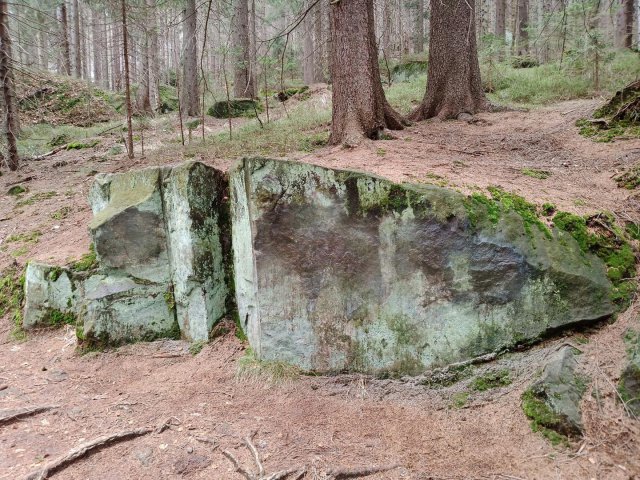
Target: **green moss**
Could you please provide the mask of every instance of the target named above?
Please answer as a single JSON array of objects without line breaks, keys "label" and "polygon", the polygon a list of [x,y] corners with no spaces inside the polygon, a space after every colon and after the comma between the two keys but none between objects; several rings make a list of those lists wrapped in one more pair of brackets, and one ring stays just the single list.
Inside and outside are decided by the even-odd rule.
[{"label": "green moss", "polygon": [[55,220],[62,220],[67,218],[72,211],[72,207],[66,206],[57,210],[50,215],[51,218]]},{"label": "green moss", "polygon": [[188,349],[190,354],[195,356],[199,354],[207,343],[206,341],[197,341],[190,344]]},{"label": "green moss", "polygon": [[80,260],[71,263],[70,266],[71,270],[78,272],[83,272],[96,269],[98,265],[94,244],[90,244],[89,249],[89,253],[83,255]]},{"label": "green moss", "polygon": [[451,399],[451,407],[458,409],[462,408],[466,405],[468,401],[470,396],[470,392],[458,392],[453,395]]},{"label": "green moss", "polygon": [[22,307],[24,299],[24,275],[17,266],[12,266],[0,274],[0,318],[9,316],[13,324],[11,335],[15,340],[24,340],[26,336],[22,327]]},{"label": "green moss", "polygon": [[68,135],[63,133],[63,134],[54,135],[48,143],[49,146],[53,148],[64,145],[70,142],[71,140],[72,139]]},{"label": "green moss", "polygon": [[556,414],[534,390],[530,388],[523,393],[522,398],[522,408],[525,414],[531,421],[531,427],[534,432],[540,432],[554,445],[568,445],[568,438],[555,430],[560,428],[563,422],[560,416]]},{"label": "green moss", "polygon": [[560,230],[570,233],[576,241],[583,252],[593,254],[602,259],[607,268],[607,274],[613,285],[612,300],[622,307],[626,305],[636,288],[636,283],[632,280],[635,276],[635,254],[629,242],[625,231],[617,226],[613,214],[603,213],[586,218],[566,212],[558,212],[553,219],[553,224]]},{"label": "green moss", "polygon": [[176,305],[175,297],[174,295],[173,288],[172,286],[165,292],[164,292],[163,296],[169,310],[170,311],[175,311]]},{"label": "green moss", "polygon": [[524,223],[525,232],[529,235],[533,234],[530,229],[534,226],[550,240],[552,237],[551,232],[547,226],[539,219],[536,206],[534,204],[527,202],[524,198],[512,193],[506,192],[500,188],[496,187],[489,187],[488,189],[495,201],[499,202],[503,212],[507,212],[514,211],[521,217]]},{"label": "green moss", "polygon": [[593,123],[586,119],[576,121],[576,125],[579,129],[579,134],[596,142],[601,143],[610,143],[617,139],[640,138],[640,125],[624,120],[612,122],[606,124]]},{"label": "green moss", "polygon": [[228,102],[224,101],[217,102],[207,110],[207,114],[216,118],[232,118],[244,116],[253,117],[256,111],[260,113],[263,109],[262,105],[257,101],[250,99],[233,99]]},{"label": "green moss", "polygon": [[542,212],[544,216],[552,216],[556,211],[556,206],[553,204],[544,202],[542,206]]},{"label": "green moss", "polygon": [[50,309],[47,313],[43,320],[44,324],[54,327],[59,327],[65,325],[75,325],[77,320],[75,315],[71,312],[63,312],[59,310],[55,309]]},{"label": "green moss", "polygon": [[78,150],[83,149],[92,148],[98,145],[101,142],[98,140],[93,140],[93,141],[85,143],[81,142],[76,142],[68,143],[66,147],[66,150]]},{"label": "green moss", "polygon": [[59,267],[53,267],[49,272],[48,277],[51,282],[56,282],[63,272],[63,269]]},{"label": "green moss", "polygon": [[512,382],[509,371],[506,369],[501,370],[490,371],[481,376],[475,378],[472,384],[472,388],[477,391],[486,391],[491,389],[503,387],[508,385]]},{"label": "green moss", "polygon": [[640,163],[615,178],[617,183],[618,187],[627,189],[631,190],[637,188],[640,184]]},{"label": "green moss", "polygon": [[545,170],[533,169],[529,168],[525,168],[522,170],[522,174],[530,177],[543,180],[548,178],[553,174],[550,172]]},{"label": "green moss", "polygon": [[9,195],[16,196],[27,192],[27,188],[22,186],[23,185],[15,185],[10,188],[7,192]]}]

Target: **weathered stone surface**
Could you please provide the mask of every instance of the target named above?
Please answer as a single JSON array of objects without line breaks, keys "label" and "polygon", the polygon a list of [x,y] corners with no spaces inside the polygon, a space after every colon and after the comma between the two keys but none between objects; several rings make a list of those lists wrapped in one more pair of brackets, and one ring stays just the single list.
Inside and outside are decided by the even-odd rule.
[{"label": "weathered stone surface", "polygon": [[575,356],[575,351],[572,347],[566,346],[556,352],[545,366],[541,379],[531,386],[529,390],[523,395],[523,407],[526,413],[532,420],[537,428],[548,428],[564,436],[573,437],[581,436],[583,429],[580,407],[580,403],[586,387],[586,379],[576,373],[577,362]]},{"label": "weathered stone surface", "polygon": [[124,343],[137,340],[152,340],[158,338],[175,338],[180,336],[174,309],[173,297],[166,285],[159,284],[139,283],[131,277],[124,276],[96,274],[90,277],[84,282],[84,295],[79,314],[83,325],[82,340],[104,345]]},{"label": "weathered stone surface", "polygon": [[628,360],[621,374],[618,387],[620,395],[629,410],[635,415],[640,417],[640,332],[631,330],[626,333],[625,339],[628,347]]},{"label": "weathered stone surface", "polygon": [[77,280],[73,279],[72,273],[67,269],[34,262],[30,262],[26,268],[25,277],[25,303],[23,319],[23,328],[30,329],[39,326],[46,326],[51,325],[51,318],[52,312],[75,315],[76,304],[79,292]]},{"label": "weathered stone surface", "polygon": [[162,168],[148,168],[143,170],[123,174],[101,175],[97,179],[89,197],[94,215],[90,228],[97,256],[101,267],[116,270],[140,279],[159,283],[170,282],[170,274],[161,190]]},{"label": "weathered stone surface", "polygon": [[184,335],[191,340],[206,340],[214,324],[226,314],[229,291],[225,277],[229,254],[230,228],[227,211],[227,182],[223,173],[200,163],[191,162],[166,171],[163,183],[163,196],[169,247],[169,256],[178,322]]},{"label": "weathered stone surface", "polygon": [[488,202],[435,186],[399,185],[361,173],[334,170],[298,163],[255,159],[244,161],[230,176],[236,297],[241,322],[258,357],[269,360],[283,360],[310,370],[327,371],[343,370],[418,372],[428,367],[460,361],[521,342],[530,341],[552,329],[580,321],[599,319],[613,312],[609,297],[611,287],[600,259],[582,253],[571,236],[534,224],[515,210],[496,212]]}]

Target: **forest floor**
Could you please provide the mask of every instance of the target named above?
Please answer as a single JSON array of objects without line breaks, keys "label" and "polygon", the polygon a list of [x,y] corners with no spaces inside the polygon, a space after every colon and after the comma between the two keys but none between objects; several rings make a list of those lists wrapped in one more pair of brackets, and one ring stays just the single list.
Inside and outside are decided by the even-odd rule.
[{"label": "forest floor", "polygon": [[[53,478],[77,479],[168,478],[241,479],[226,458],[196,438],[209,437],[233,452],[249,467],[251,458],[240,439],[256,430],[255,442],[269,472],[286,467],[307,467],[311,478],[322,479],[329,468],[398,464],[397,469],[367,477],[374,479],[640,479],[640,423],[626,416],[614,386],[625,358],[624,331],[640,325],[640,304],[638,300],[615,321],[586,332],[567,332],[526,352],[511,353],[492,363],[474,367],[473,375],[506,367],[512,372],[510,385],[482,392],[474,391],[471,378],[447,387],[421,385],[409,380],[381,380],[359,375],[295,377],[281,384],[237,379],[237,365],[247,347],[231,334],[215,339],[194,356],[185,342],[166,341],[132,345],[115,350],[79,355],[72,328],[29,333],[26,342],[12,339],[10,319],[0,321],[0,410],[56,404],[51,411],[0,427],[0,479],[17,479],[84,442],[107,433],[156,425],[172,418],[169,429],[111,446],[72,464]],[[581,214],[610,210],[622,220],[640,222],[640,196],[617,186],[614,177],[640,160],[640,138],[599,144],[578,135],[575,120],[589,116],[597,102],[580,100],[532,110],[481,114],[472,122],[423,122],[395,134],[396,139],[365,143],[354,149],[325,147],[310,153],[296,153],[287,157],[335,168],[361,169],[398,181],[432,183],[471,192],[494,184],[538,204],[553,203],[559,209]],[[108,140],[93,149],[63,151],[39,161],[25,162],[19,171],[0,177],[0,269],[31,259],[63,264],[89,250],[87,192],[94,173],[120,171],[185,160],[160,146],[175,130],[148,139],[148,156],[130,160],[124,155],[108,155]],[[520,397],[550,353],[567,342],[581,349],[580,366],[594,380],[583,400],[585,440],[556,448],[531,428],[520,407]],[[210,158],[202,148],[193,158],[222,169],[233,164],[230,159]],[[225,121],[206,120],[209,132],[224,131]],[[6,194],[17,183],[29,189],[20,196]]]}]

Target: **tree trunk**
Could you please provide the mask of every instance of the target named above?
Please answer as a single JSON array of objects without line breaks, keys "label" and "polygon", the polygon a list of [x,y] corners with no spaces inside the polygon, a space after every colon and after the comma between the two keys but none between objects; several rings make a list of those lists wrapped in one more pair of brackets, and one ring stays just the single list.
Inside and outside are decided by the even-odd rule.
[{"label": "tree trunk", "polygon": [[149,36],[149,49],[150,47],[149,59],[150,63],[149,68],[149,73],[150,95],[152,104],[154,110],[160,111],[162,103],[159,93],[159,80],[160,70],[159,66],[157,14],[156,4],[156,0],[146,0],[146,4],[149,11],[148,16],[149,14],[148,22],[149,28],[148,32]]},{"label": "tree trunk", "polygon": [[132,119],[132,111],[130,85],[129,57],[127,25],[126,0],[121,0],[122,29],[124,68],[125,98],[127,117],[127,149],[129,159],[134,159],[133,142]]},{"label": "tree trunk", "polygon": [[47,54],[48,32],[49,28],[46,23],[45,14],[39,9],[36,14],[37,18],[38,28],[37,36],[38,44],[38,62],[41,68],[48,71],[48,58]]},{"label": "tree trunk", "polygon": [[73,10],[72,14],[73,21],[74,59],[74,74],[77,78],[81,78],[82,74],[82,65],[81,60],[82,56],[81,51],[80,24],[80,17],[78,0],[73,0]]},{"label": "tree trunk", "polygon": [[620,48],[633,48],[633,28],[634,6],[634,0],[620,0],[619,7],[617,14],[616,36],[616,46]]},{"label": "tree trunk", "polygon": [[488,110],[490,106],[482,87],[477,51],[475,28],[474,0],[461,1],[457,0],[431,0],[430,42],[427,89],[421,105],[409,116],[413,120],[422,120],[434,117],[443,119],[457,118],[461,113],[473,114]]},{"label": "tree trunk", "polygon": [[495,36],[501,40],[501,41],[505,41],[506,27],[506,0],[496,0],[495,9],[495,27],[494,32]]},{"label": "tree trunk", "polygon": [[63,73],[67,75],[71,75],[71,59],[69,39],[68,19],[67,12],[66,2],[64,0],[60,5],[61,32],[62,44],[62,58],[63,56],[62,65]]},{"label": "tree trunk", "polygon": [[303,37],[304,37],[303,44],[303,82],[308,85],[314,83],[314,37],[313,39],[314,22],[311,13],[308,13],[303,21],[303,26],[304,30]]},{"label": "tree trunk", "polygon": [[249,19],[248,4],[247,0],[235,0],[232,34],[233,65],[234,71],[234,96],[237,98],[255,98],[255,88],[254,73],[252,69],[251,58],[249,35]]},{"label": "tree trunk", "polygon": [[517,54],[522,56],[524,55],[528,55],[529,51],[528,33],[529,23],[529,0],[518,0],[517,19]]},{"label": "tree trunk", "polygon": [[197,46],[197,16],[195,0],[187,0],[184,12],[184,49],[182,62],[183,66],[182,98],[183,110],[188,116],[200,116],[200,105],[198,89],[198,70],[197,65],[198,61]]},{"label": "tree trunk", "polygon": [[414,53],[422,53],[424,50],[424,0],[416,0],[416,16],[415,21],[416,21],[414,41]]},{"label": "tree trunk", "polygon": [[405,121],[386,101],[380,77],[375,39],[375,32],[373,8],[373,0],[351,0],[331,3],[331,26],[332,50],[331,69],[333,88],[331,144],[356,144],[364,138],[378,139],[385,128],[394,129],[402,129]]},{"label": "tree trunk", "polygon": [[17,104],[15,96],[12,63],[11,40],[8,25],[8,13],[7,2],[4,0],[0,0],[0,82],[2,86],[2,98],[4,105],[3,113],[4,118],[3,125],[6,135],[7,147],[6,162],[9,169],[13,171],[17,170],[19,166],[19,161],[16,138],[18,131],[18,121]]},{"label": "tree trunk", "polygon": [[313,83],[325,82],[324,70],[324,50],[325,48],[323,35],[322,8],[321,4],[319,3],[313,8],[314,24],[314,41],[315,47],[313,57]]}]

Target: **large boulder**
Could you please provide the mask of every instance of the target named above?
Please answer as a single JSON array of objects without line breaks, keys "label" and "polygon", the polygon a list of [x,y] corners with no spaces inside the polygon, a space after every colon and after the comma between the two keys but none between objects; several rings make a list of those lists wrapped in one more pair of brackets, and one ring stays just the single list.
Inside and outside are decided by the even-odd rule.
[{"label": "large boulder", "polygon": [[599,319],[612,313],[611,288],[602,260],[582,252],[571,235],[550,229],[537,219],[522,199],[507,197],[499,201],[476,195],[469,197],[452,190],[429,185],[400,185],[369,175],[291,162],[248,158],[230,176],[236,297],[240,320],[258,357],[289,362],[308,370],[325,371],[351,370],[415,373],[430,367],[465,360],[523,342],[530,342],[549,331],[578,322]]}]

